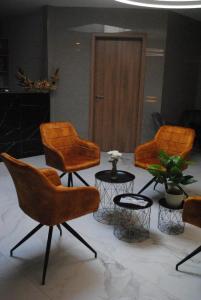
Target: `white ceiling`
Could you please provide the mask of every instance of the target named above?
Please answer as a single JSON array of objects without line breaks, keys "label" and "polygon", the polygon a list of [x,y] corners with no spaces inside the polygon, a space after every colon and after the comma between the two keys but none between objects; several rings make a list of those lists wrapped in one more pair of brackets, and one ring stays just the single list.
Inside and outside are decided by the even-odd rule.
[{"label": "white ceiling", "polygon": [[[51,6],[64,7],[91,7],[114,8],[128,8],[132,9],[136,7],[130,5],[122,4],[113,0],[0,0],[0,15],[3,16],[7,16],[11,15],[18,14],[30,13],[39,8],[43,6],[47,6],[47,5]],[[193,9],[191,10],[179,10],[178,12],[191,17],[193,18],[201,21],[201,9]]]}]

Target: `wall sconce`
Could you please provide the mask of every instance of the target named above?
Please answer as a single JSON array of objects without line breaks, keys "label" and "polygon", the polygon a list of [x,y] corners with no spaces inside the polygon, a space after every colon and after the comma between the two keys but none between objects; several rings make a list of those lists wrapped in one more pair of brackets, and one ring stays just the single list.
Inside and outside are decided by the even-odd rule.
[{"label": "wall sconce", "polygon": [[163,49],[155,48],[146,48],[146,56],[162,57],[164,56],[165,52]]},{"label": "wall sconce", "polygon": [[73,46],[75,49],[75,51],[80,51],[81,49],[81,43],[79,42],[75,42],[73,45]]},{"label": "wall sconce", "polygon": [[146,96],[146,97],[145,101],[151,103],[156,103],[157,101],[157,97],[155,96]]}]

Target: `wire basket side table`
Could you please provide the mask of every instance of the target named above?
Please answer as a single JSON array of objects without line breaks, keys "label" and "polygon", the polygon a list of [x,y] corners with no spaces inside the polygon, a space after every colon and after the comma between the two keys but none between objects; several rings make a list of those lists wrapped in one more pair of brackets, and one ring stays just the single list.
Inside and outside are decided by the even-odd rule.
[{"label": "wire basket side table", "polygon": [[129,172],[123,171],[118,170],[116,178],[113,178],[111,170],[105,170],[99,172],[95,174],[95,185],[99,191],[100,195],[100,199],[101,199],[99,207],[97,211],[93,213],[94,218],[99,222],[110,225],[113,224],[114,220],[114,205],[113,198],[118,195],[124,193],[131,193],[133,192],[135,176]]},{"label": "wire basket side table", "polygon": [[[151,207],[153,203],[151,199],[143,195],[135,194],[123,194],[115,197],[114,200],[115,207],[114,218],[114,235],[119,239],[128,242],[142,241],[148,239],[150,234],[149,235],[150,223]],[[122,199],[127,197],[132,198],[136,201],[133,203],[121,202]],[[141,204],[143,201],[143,205]]]},{"label": "wire basket side table", "polygon": [[158,223],[158,229],[162,232],[170,235],[174,235],[183,233],[185,225],[182,219],[183,206],[183,202],[181,206],[177,208],[169,207],[167,203],[166,202],[165,198],[163,198],[159,200],[159,204]]}]

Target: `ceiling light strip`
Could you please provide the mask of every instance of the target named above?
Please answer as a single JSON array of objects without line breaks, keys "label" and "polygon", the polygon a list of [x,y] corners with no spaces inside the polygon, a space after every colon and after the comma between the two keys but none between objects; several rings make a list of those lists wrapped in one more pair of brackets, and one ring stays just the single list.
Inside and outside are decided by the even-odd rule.
[{"label": "ceiling light strip", "polygon": [[173,9],[190,9],[201,8],[201,1],[195,0],[176,0],[178,1],[170,0],[148,0],[142,1],[144,0],[139,1],[131,0],[114,0],[117,2],[142,7],[156,8]]}]

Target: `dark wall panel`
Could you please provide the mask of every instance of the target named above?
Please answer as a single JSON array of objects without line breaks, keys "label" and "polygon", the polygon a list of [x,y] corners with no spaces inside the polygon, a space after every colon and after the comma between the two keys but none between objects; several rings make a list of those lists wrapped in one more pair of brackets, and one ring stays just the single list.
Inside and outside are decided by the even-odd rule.
[{"label": "dark wall panel", "polygon": [[6,152],[18,158],[26,157],[31,156],[38,155],[43,153],[39,129],[40,124],[44,122],[48,122],[50,117],[50,107],[49,94],[39,93],[1,93],[0,96],[0,152]]}]

